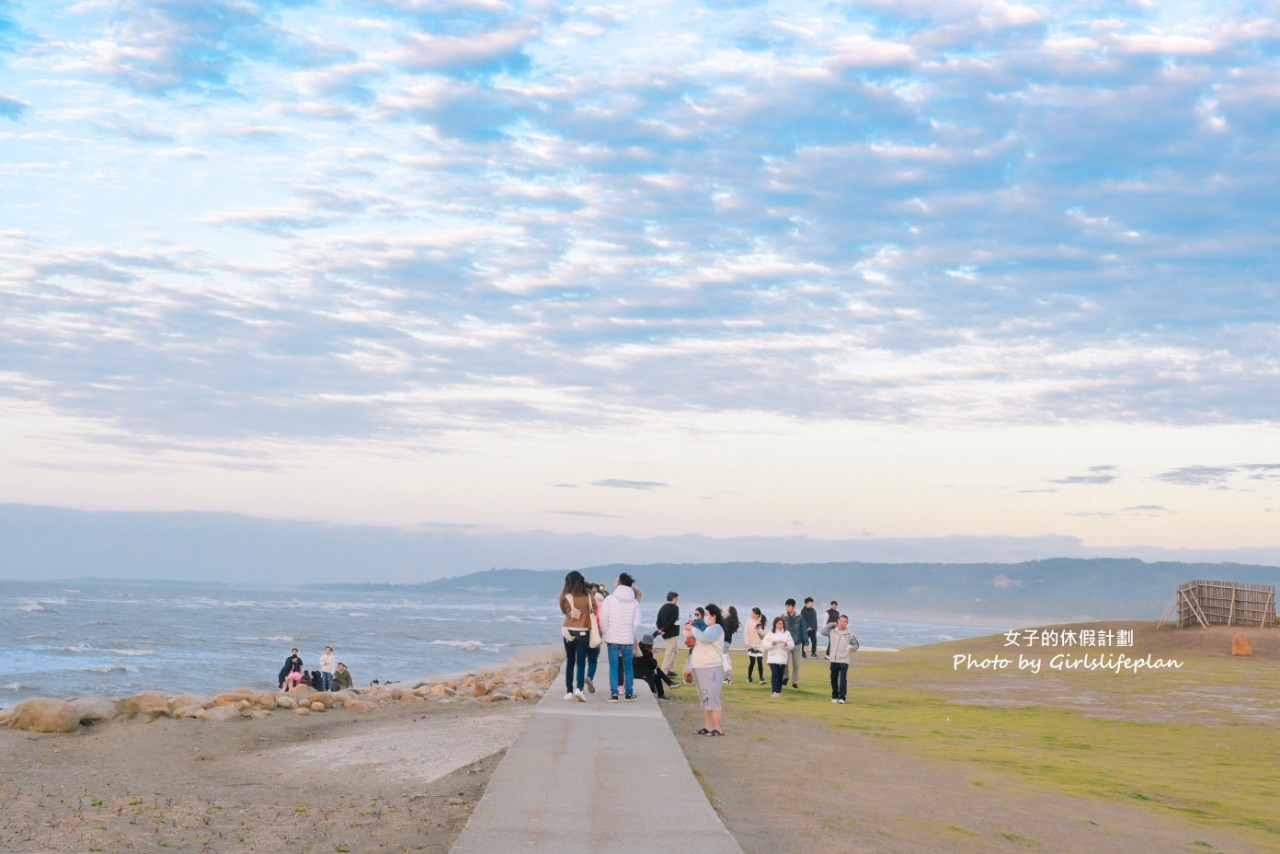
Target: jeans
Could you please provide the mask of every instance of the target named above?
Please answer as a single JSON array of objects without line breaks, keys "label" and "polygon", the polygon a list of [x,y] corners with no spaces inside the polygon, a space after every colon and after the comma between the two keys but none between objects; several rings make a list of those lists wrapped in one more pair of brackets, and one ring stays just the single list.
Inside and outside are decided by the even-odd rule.
[{"label": "jeans", "polygon": [[634,695],[633,681],[634,677],[634,667],[633,663],[634,651],[634,644],[626,644],[608,643],[608,650],[610,669],[610,692],[612,697],[616,697],[619,693],[619,670],[622,670],[625,695],[629,697]]},{"label": "jeans", "polygon": [[322,672],[322,679],[323,691],[327,692],[331,690],[333,674],[328,672]]},{"label": "jeans", "polygon": [[786,665],[782,664],[770,663],[772,692],[776,694],[781,694],[784,682],[784,669]]},{"label": "jeans", "polygon": [[565,677],[566,681],[566,692],[570,694],[575,688],[574,679],[576,671],[576,689],[580,691],[584,685],[586,665],[585,664],[587,652],[589,648],[589,636],[586,630],[578,632],[570,632],[574,640],[564,642],[566,657]]},{"label": "jeans", "polygon": [[590,647],[589,643],[586,655],[586,677],[590,679],[594,680],[598,666],[600,647]]},{"label": "jeans", "polygon": [[848,663],[838,663],[832,662],[830,665],[830,676],[832,695],[832,699],[846,700],[847,691],[847,676],[849,667]]}]

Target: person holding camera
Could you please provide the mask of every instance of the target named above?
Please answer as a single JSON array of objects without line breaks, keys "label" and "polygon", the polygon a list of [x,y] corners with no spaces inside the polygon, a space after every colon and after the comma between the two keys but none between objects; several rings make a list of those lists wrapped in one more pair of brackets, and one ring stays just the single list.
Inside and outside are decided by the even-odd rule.
[{"label": "person holding camera", "polygon": [[723,681],[724,630],[719,624],[722,615],[719,606],[713,603],[705,607],[705,629],[697,629],[693,623],[685,624],[685,635],[694,641],[690,658],[690,664],[704,715],[704,725],[696,734],[708,736],[723,736],[721,692]]}]

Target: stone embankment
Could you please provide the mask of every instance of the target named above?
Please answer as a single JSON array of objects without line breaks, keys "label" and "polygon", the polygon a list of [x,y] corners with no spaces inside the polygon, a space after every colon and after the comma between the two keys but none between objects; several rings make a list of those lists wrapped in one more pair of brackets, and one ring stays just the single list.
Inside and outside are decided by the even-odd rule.
[{"label": "stone embankment", "polygon": [[84,727],[120,720],[151,721],[161,717],[207,721],[234,721],[257,719],[278,713],[306,715],[337,711],[365,715],[394,704],[474,702],[483,703],[536,700],[543,696],[561,668],[554,649],[523,652],[517,660],[497,668],[444,679],[411,681],[326,692],[300,686],[289,692],[239,688],[210,697],[183,694],[171,696],[161,691],[147,691],[122,699],[91,697],[70,699],[32,698],[0,711],[0,723],[12,729],[46,733],[72,733]]}]

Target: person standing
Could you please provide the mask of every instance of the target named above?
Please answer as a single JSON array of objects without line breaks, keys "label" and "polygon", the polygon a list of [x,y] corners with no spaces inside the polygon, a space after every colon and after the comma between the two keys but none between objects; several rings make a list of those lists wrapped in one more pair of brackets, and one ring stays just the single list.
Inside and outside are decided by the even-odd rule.
[{"label": "person standing", "polygon": [[787,676],[793,689],[799,689],[798,680],[800,667],[806,636],[804,619],[796,610],[796,604],[794,599],[787,599],[785,604],[786,612],[783,618],[787,629],[793,638],[794,644],[789,650],[788,659],[788,671]]},{"label": "person standing", "polygon": [[832,703],[845,704],[847,695],[847,675],[852,656],[860,647],[859,641],[848,625],[848,616],[840,615],[835,623],[828,623],[821,630],[830,642],[829,663],[832,694]]},{"label": "person standing", "polygon": [[[833,600],[830,605],[825,614],[825,619],[822,624],[833,623],[837,621],[840,615],[837,602]],[[826,657],[830,660],[830,639],[828,638],[826,653]]]},{"label": "person standing", "polygon": [[331,689],[333,677],[336,669],[336,659],[332,647],[326,645],[324,653],[319,657],[319,669],[321,676],[321,685],[320,689],[327,692]]},{"label": "person standing", "polygon": [[[805,624],[805,644],[809,650],[809,656],[816,658],[816,654],[818,623],[818,615],[814,605],[813,597],[805,597],[804,606],[800,611]],[[802,645],[802,657],[806,657],[804,648]]]},{"label": "person standing", "polygon": [[674,667],[677,659],[680,634],[679,619],[678,592],[672,591],[667,594],[667,601],[660,607],[656,619],[656,625],[657,631],[663,642],[663,655],[661,665],[662,670],[670,677],[675,678]]},{"label": "person standing", "polygon": [[[737,610],[735,606],[730,605],[724,613],[720,624],[724,632],[724,653],[728,654],[734,636],[740,629],[741,625]],[[725,663],[726,667],[724,675],[725,684],[732,684],[732,659],[726,659]]]},{"label": "person standing", "polygon": [[278,680],[278,684],[280,688],[284,689],[290,674],[295,672],[300,673],[303,669],[303,662],[299,655],[298,648],[293,648],[289,657],[287,657],[282,668],[279,673]]},{"label": "person standing", "polygon": [[696,629],[691,622],[684,627],[685,635],[695,641],[691,651],[690,663],[703,711],[705,725],[696,733],[707,736],[723,736],[721,691],[724,674],[723,666],[724,636],[723,628],[718,624],[722,615],[719,606],[713,603],[705,608],[706,629]]},{"label": "person standing", "polygon": [[634,653],[637,642],[637,631],[640,626],[640,611],[633,586],[635,581],[630,574],[623,572],[618,576],[613,593],[605,599],[600,609],[600,624],[603,643],[607,644],[610,669],[610,702],[618,702],[620,682],[624,692],[624,698],[629,701],[635,700],[634,687]]},{"label": "person standing", "polygon": [[764,675],[764,653],[762,647],[762,642],[766,629],[762,612],[759,607],[753,607],[744,629],[744,636],[747,649],[748,661],[747,683],[752,685],[752,677],[754,670],[759,669],[759,684],[765,684]]},{"label": "person standing", "polygon": [[785,618],[781,616],[774,619],[771,631],[762,638],[762,645],[765,650],[771,673],[772,697],[780,698],[785,679],[785,672],[791,651],[795,644],[792,634],[787,628]]},{"label": "person standing", "polygon": [[592,613],[592,602],[583,575],[574,569],[566,575],[563,589],[559,601],[561,611],[565,616],[562,627],[566,658],[565,673],[566,689],[565,700],[587,701],[583,692],[586,656],[589,645],[589,630]]}]

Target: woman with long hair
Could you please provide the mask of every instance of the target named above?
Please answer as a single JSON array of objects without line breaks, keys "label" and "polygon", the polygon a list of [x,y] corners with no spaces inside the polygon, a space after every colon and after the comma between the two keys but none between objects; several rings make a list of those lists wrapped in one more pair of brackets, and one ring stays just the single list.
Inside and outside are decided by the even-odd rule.
[{"label": "woman with long hair", "polygon": [[747,683],[753,684],[752,676],[757,668],[759,672],[759,684],[765,684],[764,675],[764,654],[761,646],[763,637],[765,633],[765,619],[759,607],[753,607],[746,624],[744,631],[745,642],[747,647],[748,663]]},{"label": "woman with long hair", "polygon": [[565,616],[562,628],[566,658],[565,675],[566,689],[565,700],[586,701],[583,689],[586,672],[586,660],[589,643],[590,621],[593,617],[594,606],[583,575],[576,569],[566,575],[563,589],[559,601],[561,611]]},{"label": "woman with long hair", "polygon": [[772,629],[762,640],[762,645],[765,650],[771,673],[772,689],[772,698],[780,697],[783,685],[783,675],[789,659],[789,653],[795,646],[795,642],[783,617],[779,616],[774,619]]}]

